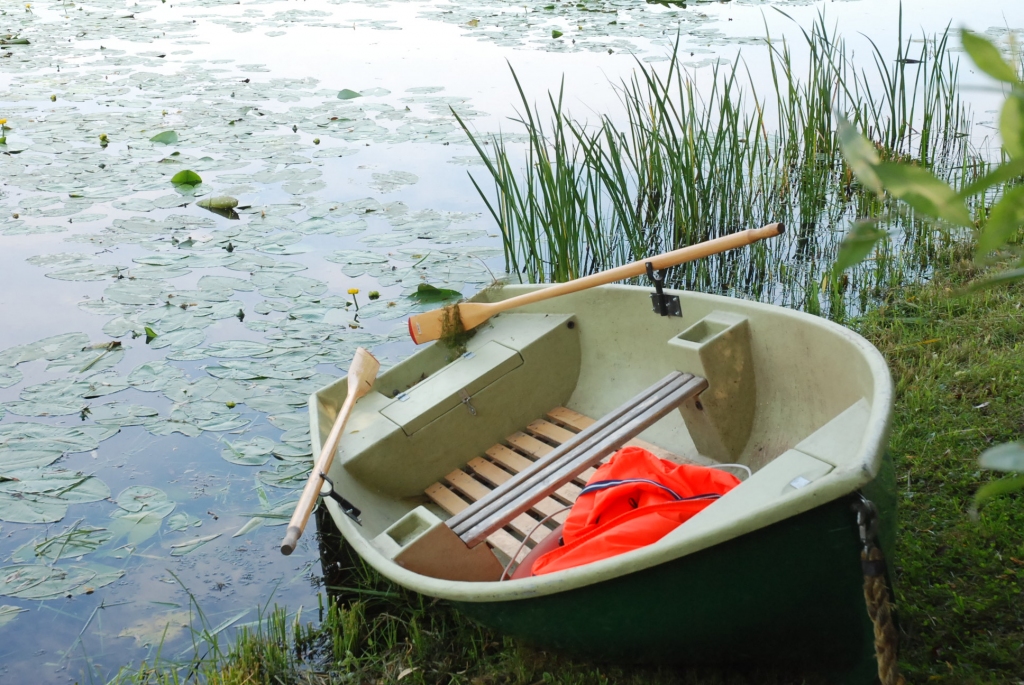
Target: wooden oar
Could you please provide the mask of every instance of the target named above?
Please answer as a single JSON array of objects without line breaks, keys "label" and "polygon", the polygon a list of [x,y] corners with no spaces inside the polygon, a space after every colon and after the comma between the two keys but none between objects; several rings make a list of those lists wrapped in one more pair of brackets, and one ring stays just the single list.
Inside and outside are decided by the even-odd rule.
[{"label": "wooden oar", "polygon": [[380,364],[368,351],[360,347],[356,351],[348,372],[347,395],[300,497],[281,545],[281,552],[285,555],[290,555],[294,550],[308,520],[324,481],[323,474],[327,473],[333,461],[343,429],[356,401],[370,391],[375,380]]},{"label": "wooden oar", "polygon": [[[654,270],[661,270],[782,234],[784,230],[783,223],[773,223],[757,229],[749,229],[694,245],[682,248],[564,283],[554,285],[519,296],[492,303],[465,302],[455,305],[464,330],[473,329],[500,312],[567,294],[645,274],[647,263],[651,263]],[[416,345],[442,338],[446,309],[443,308],[412,316],[408,320],[410,334]]]}]

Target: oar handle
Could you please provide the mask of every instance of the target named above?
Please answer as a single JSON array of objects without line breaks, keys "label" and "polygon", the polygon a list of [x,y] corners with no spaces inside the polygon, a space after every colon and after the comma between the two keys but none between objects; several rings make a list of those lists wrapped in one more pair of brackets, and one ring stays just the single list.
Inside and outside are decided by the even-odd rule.
[{"label": "oar handle", "polygon": [[281,545],[281,553],[288,556],[293,552],[306,525],[323,483],[323,474],[327,473],[333,461],[342,432],[356,401],[369,392],[372,387],[380,366],[379,362],[366,350],[360,347],[356,351],[348,373],[347,395],[299,499],[290,521]]},{"label": "oar handle", "polygon": [[785,232],[784,223],[772,223],[756,229],[749,229],[647,258],[571,281],[557,284],[522,295],[493,303],[495,313],[560,296],[646,274],[646,264],[651,263],[654,270],[661,270],[754,243],[760,240],[780,235]]}]

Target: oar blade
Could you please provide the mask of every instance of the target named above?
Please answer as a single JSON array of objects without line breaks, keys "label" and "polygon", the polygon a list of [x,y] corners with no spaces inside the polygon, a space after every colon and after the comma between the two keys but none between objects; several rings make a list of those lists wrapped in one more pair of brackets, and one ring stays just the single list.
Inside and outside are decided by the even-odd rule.
[{"label": "oar blade", "polygon": [[410,336],[416,345],[440,339],[443,333],[445,310],[442,308],[411,316],[408,321],[409,330]]}]

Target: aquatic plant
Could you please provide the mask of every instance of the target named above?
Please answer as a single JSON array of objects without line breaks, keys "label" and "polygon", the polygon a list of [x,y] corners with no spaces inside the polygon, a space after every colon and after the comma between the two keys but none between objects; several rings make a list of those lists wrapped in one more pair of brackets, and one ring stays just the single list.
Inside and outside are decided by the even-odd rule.
[{"label": "aquatic plant", "polygon": [[925,275],[960,236],[935,232],[914,214],[891,213],[885,230],[894,236],[870,261],[833,280],[828,275],[842,235],[859,217],[878,214],[893,201],[865,190],[842,157],[836,131],[840,116],[876,139],[881,157],[914,162],[960,188],[984,173],[989,164],[971,144],[972,117],[958,90],[958,62],[947,49],[948,33],[923,41],[915,54],[900,32],[894,66],[876,45],[872,54],[875,77],[856,65],[843,40],[820,18],[803,36],[810,57],[806,74],[797,74],[789,43],[766,38],[766,56],[772,77],[771,91],[762,94],[743,62],[714,66],[706,82],[685,70],[675,54],[663,73],[638,61],[635,76],[618,87],[626,125],[605,114],[596,125],[572,117],[564,109],[563,92],[548,97],[552,122],[545,128],[539,108],[531,104],[513,72],[523,107],[517,120],[528,134],[524,161],[502,136],[493,136],[490,154],[462,122],[495,183],[492,194],[473,181],[502,232],[507,269],[535,282],[566,280],[749,227],[780,220],[793,228],[783,240],[674,269],[667,278],[672,286],[738,295],[786,304],[842,320],[851,307],[861,309],[886,288]]}]

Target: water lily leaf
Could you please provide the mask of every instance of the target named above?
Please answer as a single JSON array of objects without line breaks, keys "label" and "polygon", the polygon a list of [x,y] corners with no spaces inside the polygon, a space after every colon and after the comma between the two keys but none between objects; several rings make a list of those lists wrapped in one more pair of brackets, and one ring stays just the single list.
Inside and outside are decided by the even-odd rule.
[{"label": "water lily leaf", "polygon": [[9,605],[0,605],[0,628],[1,628],[15,620],[18,614],[29,610],[20,607]]},{"label": "water lily leaf", "polygon": [[253,341],[243,340],[229,340],[227,341],[222,341],[211,344],[206,349],[209,356],[219,358],[235,358],[254,357],[268,354],[274,349],[265,344]]},{"label": "water lily leaf", "polygon": [[258,436],[248,441],[239,441],[232,443],[225,443],[225,447],[221,452],[222,458],[229,462],[242,465],[257,466],[262,466],[269,460],[270,456],[276,445],[275,441],[262,436]]},{"label": "water lily leaf", "polygon": [[141,425],[158,414],[157,410],[144,406],[116,402],[90,407],[89,417],[96,423],[101,425],[122,427],[124,426]]},{"label": "water lily leaf", "polygon": [[10,387],[22,381],[23,375],[21,371],[14,367],[0,366],[0,389]]},{"label": "water lily leaf", "polygon": [[217,197],[205,198],[195,204],[202,208],[214,210],[229,210],[233,209],[239,204],[236,198],[228,196],[215,196]]},{"label": "water lily leaf", "polygon": [[171,556],[183,556],[188,554],[222,535],[218,533],[212,535],[200,537],[187,542],[171,545]]},{"label": "water lily leaf", "polygon": [[162,518],[174,510],[175,505],[162,490],[151,486],[132,486],[122,491],[115,500],[119,507],[125,511],[132,512],[150,511]]},{"label": "water lily leaf", "polygon": [[127,380],[130,385],[140,390],[150,392],[164,390],[174,381],[184,378],[184,374],[181,370],[162,361],[146,362],[135,368],[129,375]]},{"label": "water lily leaf", "polygon": [[463,296],[459,291],[448,289],[443,289],[424,283],[417,285],[417,291],[409,295],[409,298],[420,303],[438,303],[447,302],[459,299]]},{"label": "water lily leaf", "polygon": [[78,557],[95,551],[112,537],[111,533],[105,529],[84,525],[79,521],[61,533],[41,540],[34,540],[18,548],[12,556],[12,560],[28,563],[32,562],[39,558],[55,563],[61,559]]},{"label": "water lily leaf", "polygon": [[[203,343],[206,337],[206,333],[203,330],[194,328],[184,328],[159,336],[154,336],[149,344],[150,348],[156,349],[169,348],[175,351],[189,349],[197,346]],[[146,330],[147,338],[149,338],[150,329],[147,326]]]},{"label": "water lily leaf", "polygon": [[45,599],[66,595],[95,576],[93,572],[83,569],[66,570],[45,565],[21,565],[0,568],[0,595],[29,599]]},{"label": "water lily leaf", "polygon": [[109,279],[117,275],[119,271],[119,267],[103,264],[79,264],[45,274],[46,277],[58,280],[75,281],[99,281]]},{"label": "water lily leaf", "polygon": [[0,520],[16,523],[51,523],[63,519],[66,514],[68,505],[58,499],[44,496],[40,497],[7,492],[0,490]]},{"label": "water lily leaf", "polygon": [[202,183],[201,177],[195,172],[191,170],[182,170],[174,175],[171,179],[171,182],[176,185],[196,185]]},{"label": "water lily leaf", "polygon": [[133,637],[137,646],[148,646],[162,644],[172,640],[191,627],[191,611],[183,610],[158,614],[149,618],[141,619],[134,624],[121,630],[117,637]]},{"label": "water lily leaf", "polygon": [[343,89],[337,94],[338,99],[347,100],[356,98],[361,97],[361,94],[355,91],[348,89]]},{"label": "water lily leaf", "polygon": [[190,527],[201,527],[203,520],[195,518],[184,512],[179,512],[171,515],[167,519],[167,525],[170,530],[180,532],[186,530]]},{"label": "water lily leaf", "polygon": [[150,138],[150,142],[160,143],[167,145],[172,145],[178,142],[178,136],[176,132],[172,130],[168,130],[158,134]]},{"label": "water lily leaf", "polygon": [[132,486],[118,495],[117,502],[120,508],[111,514],[112,521],[110,528],[116,539],[127,538],[128,544],[136,545],[146,540],[158,532],[164,518],[174,509],[175,505],[162,490],[146,486]]}]

